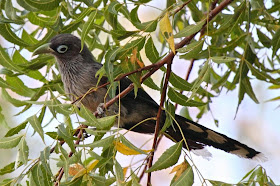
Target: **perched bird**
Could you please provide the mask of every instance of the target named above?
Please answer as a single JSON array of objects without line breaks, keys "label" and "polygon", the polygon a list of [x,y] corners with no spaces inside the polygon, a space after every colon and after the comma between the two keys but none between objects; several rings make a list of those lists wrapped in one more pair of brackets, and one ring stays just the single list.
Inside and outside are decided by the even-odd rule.
[{"label": "perched bird", "polygon": [[[65,92],[70,95],[70,99],[73,101],[78,97],[84,95],[91,88],[96,87],[98,80],[95,74],[103,65],[94,61],[93,55],[85,44],[82,48],[81,45],[81,40],[77,37],[71,34],[59,34],[51,39],[50,42],[38,48],[34,51],[33,55],[41,54],[45,53],[53,55],[56,59],[64,86]],[[242,157],[251,159],[260,157],[261,153],[236,140],[230,138],[223,134],[216,132],[190,120],[176,114],[175,119],[178,123],[187,141],[188,148],[184,145],[185,148],[190,150],[194,149],[202,149],[206,146],[213,146],[213,147]],[[136,126],[135,125],[148,118],[156,117],[159,106],[144,90],[140,88],[136,98],[133,92],[131,92],[121,99],[120,112],[120,122],[119,127],[136,132],[149,134],[154,133],[156,120],[148,120]],[[93,112],[95,112],[99,105],[110,99],[109,96],[105,98],[108,89],[104,87],[84,97],[80,102],[82,104]],[[178,142],[183,139],[180,131],[177,125],[175,124],[165,130],[166,137]],[[120,91],[124,90],[132,82],[127,78],[120,79]],[[118,113],[119,106],[115,104],[109,108],[109,113]],[[163,127],[166,116],[163,110],[160,123],[160,127]],[[106,83],[108,78],[102,77],[99,85]]]}]

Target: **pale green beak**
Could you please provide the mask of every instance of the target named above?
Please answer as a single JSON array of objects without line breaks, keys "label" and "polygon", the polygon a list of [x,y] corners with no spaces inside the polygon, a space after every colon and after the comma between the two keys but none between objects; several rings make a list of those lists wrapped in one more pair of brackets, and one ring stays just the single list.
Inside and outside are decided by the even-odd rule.
[{"label": "pale green beak", "polygon": [[35,50],[32,55],[33,56],[40,54],[50,54],[54,53],[54,51],[51,47],[50,49],[50,43],[47,43],[41,46],[36,49]]}]

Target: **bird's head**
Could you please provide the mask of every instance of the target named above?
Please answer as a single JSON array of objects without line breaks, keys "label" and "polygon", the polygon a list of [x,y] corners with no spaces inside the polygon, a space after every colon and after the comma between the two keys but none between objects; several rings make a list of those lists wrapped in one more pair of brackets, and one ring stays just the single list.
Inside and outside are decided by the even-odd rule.
[{"label": "bird's head", "polygon": [[85,44],[82,49],[81,44],[81,40],[77,37],[71,34],[59,34],[52,38],[49,43],[47,43],[39,47],[34,51],[33,56],[35,55],[42,54],[50,54],[54,56],[55,56],[59,63],[60,62],[68,62],[68,63],[73,60],[70,59],[77,59],[77,57],[87,59],[81,61],[85,61],[89,62],[89,59],[92,59],[92,55]]}]

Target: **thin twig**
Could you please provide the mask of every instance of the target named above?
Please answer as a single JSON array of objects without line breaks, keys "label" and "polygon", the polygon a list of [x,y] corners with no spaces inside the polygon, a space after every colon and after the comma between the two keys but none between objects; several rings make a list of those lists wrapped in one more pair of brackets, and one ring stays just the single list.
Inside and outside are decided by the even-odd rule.
[{"label": "thin twig", "polygon": [[188,4],[193,0],[190,0],[182,4],[179,8],[175,10],[173,14],[174,14],[174,15],[180,11]]},{"label": "thin twig", "polygon": [[[173,55],[173,58],[168,62],[167,69],[165,77],[164,85],[162,90],[161,97],[160,105],[158,110],[156,123],[154,135],[153,147],[152,148],[151,155],[149,158],[148,168],[150,168],[152,165],[154,154],[156,150],[157,146],[157,140],[160,130],[160,124],[161,120],[162,108],[163,108],[166,96],[167,89],[171,72],[172,60],[173,62],[174,57]],[[148,178],[147,185],[151,185],[151,172],[148,173]]]}]

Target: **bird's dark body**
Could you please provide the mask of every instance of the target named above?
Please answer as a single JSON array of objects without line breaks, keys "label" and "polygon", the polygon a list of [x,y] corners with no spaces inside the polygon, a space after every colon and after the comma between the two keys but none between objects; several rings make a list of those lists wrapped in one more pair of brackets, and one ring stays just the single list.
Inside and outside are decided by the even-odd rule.
[{"label": "bird's dark body", "polygon": [[[50,42],[48,52],[41,52],[39,49],[37,53],[51,53],[56,57],[64,86],[66,92],[72,100],[87,93],[91,89],[97,86],[97,77],[95,77],[96,72],[103,66],[99,63],[95,62],[91,53],[85,45],[81,51],[81,43],[80,39],[70,34],[62,34],[54,37]],[[260,153],[242,143],[216,132],[192,121],[177,115],[176,114],[175,119],[179,125],[187,141],[188,147],[183,146],[188,149],[201,149],[205,146],[211,146],[242,157],[248,158],[252,158],[258,155]],[[144,122],[141,122],[149,118],[156,118],[159,106],[143,89],[139,89],[136,98],[133,92],[131,92],[121,99],[120,114],[121,112],[119,127],[141,133],[154,133],[156,120],[154,119],[150,119]],[[107,94],[107,88],[102,88],[84,97],[79,104],[82,104],[93,112],[95,111],[100,104],[109,100],[109,97],[105,97]],[[165,132],[169,138],[178,142],[182,140],[183,138],[177,124],[174,123],[173,126],[168,127]],[[120,91],[124,90],[131,82],[129,79],[125,78],[120,81]],[[118,112],[119,106],[115,104],[108,109],[108,113],[110,114]],[[66,52],[60,54],[58,51],[58,46],[67,46]],[[160,127],[164,126],[165,117],[165,113],[163,110],[161,117]],[[107,82],[106,77],[103,77],[99,83],[99,85]],[[140,121],[141,123],[135,127]]]}]

